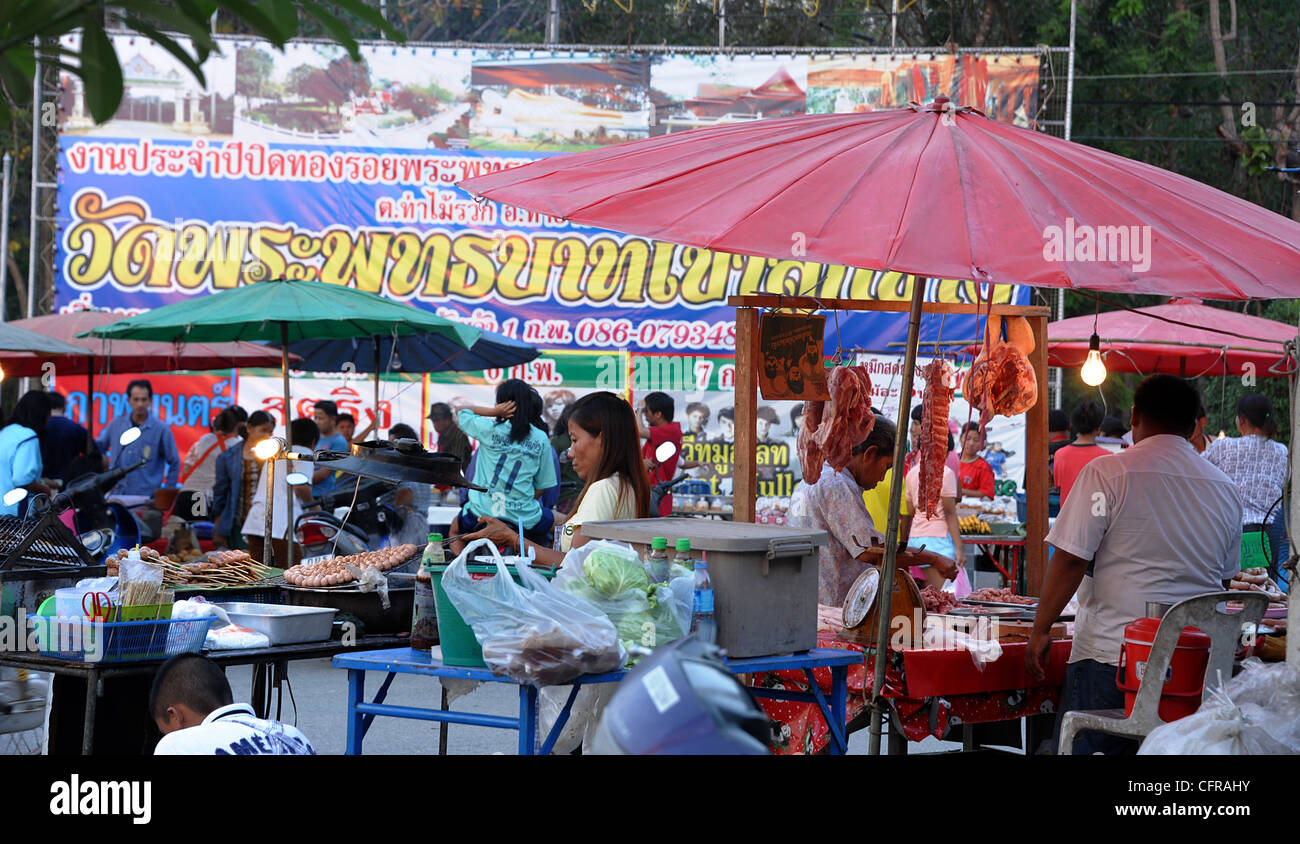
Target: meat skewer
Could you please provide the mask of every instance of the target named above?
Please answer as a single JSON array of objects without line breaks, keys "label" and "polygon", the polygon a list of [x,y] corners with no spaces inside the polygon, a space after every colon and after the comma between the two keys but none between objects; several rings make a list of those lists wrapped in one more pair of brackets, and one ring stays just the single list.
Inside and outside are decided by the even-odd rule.
[{"label": "meat skewer", "polygon": [[926,384],[923,395],[918,450],[918,509],[924,512],[928,518],[936,518],[939,512],[944,468],[947,456],[949,406],[955,390],[956,375],[955,368],[945,360],[937,357],[921,371]]},{"label": "meat skewer", "polygon": [[849,462],[852,456],[852,449],[869,435],[875,423],[875,417],[871,410],[871,382],[864,366],[835,367],[828,379],[828,388],[832,401],[832,411],[830,420],[819,427],[814,438],[826,461],[836,471],[842,470]]}]

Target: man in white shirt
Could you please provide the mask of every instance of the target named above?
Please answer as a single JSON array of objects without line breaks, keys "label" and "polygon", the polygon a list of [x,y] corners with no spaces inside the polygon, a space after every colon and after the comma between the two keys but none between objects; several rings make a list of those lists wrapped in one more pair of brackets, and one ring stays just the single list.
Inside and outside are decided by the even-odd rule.
[{"label": "man in white shirt", "polygon": [[[1047,569],[1027,655],[1027,671],[1040,681],[1051,644],[1050,627],[1077,589],[1080,607],[1059,711],[1122,708],[1123,695],[1114,682],[1125,625],[1144,616],[1146,602],[1172,603],[1224,588],[1239,566],[1241,507],[1236,488],[1229,477],[1200,457],[1186,438],[1193,433],[1199,401],[1195,388],[1172,375],[1155,375],[1144,380],[1135,393],[1132,420],[1134,445],[1121,453],[1098,458],[1085,465],[1046,540],[1055,548]],[[1123,753],[1133,748],[1133,741],[1086,732],[1075,742],[1074,753]]]},{"label": "man in white shirt", "polygon": [[155,755],[315,755],[315,749],[305,735],[295,727],[256,717],[250,705],[234,703],[230,687],[221,669],[213,662],[197,654],[180,654],[165,661],[156,674],[150,697],[150,714],[164,735],[155,748]]},{"label": "man in white shirt", "polygon": [[[876,412],[876,421],[868,437],[852,449],[852,458],[846,467],[837,473],[827,462],[815,484],[799,483],[792,496],[787,522],[788,527],[826,531],[828,542],[819,548],[819,603],[828,606],[842,605],[853,583],[869,564],[879,563],[884,537],[876,528],[864,502],[863,493],[879,484],[893,463],[896,428],[893,422]],[[941,558],[928,552],[908,552],[898,555],[898,565],[944,565]],[[945,577],[955,575],[951,560],[946,560]],[[864,548],[877,547],[875,554]]]}]

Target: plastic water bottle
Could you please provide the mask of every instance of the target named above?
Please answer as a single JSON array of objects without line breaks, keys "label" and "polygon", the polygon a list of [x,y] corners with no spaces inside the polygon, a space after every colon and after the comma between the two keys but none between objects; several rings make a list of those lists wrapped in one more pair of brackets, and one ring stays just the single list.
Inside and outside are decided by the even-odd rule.
[{"label": "plastic water bottle", "polygon": [[694,594],[691,633],[697,635],[703,642],[716,643],[716,627],[714,613],[714,593],[708,571],[707,561],[701,559],[694,562]]},{"label": "plastic water bottle", "polygon": [[693,570],[694,566],[694,560],[691,553],[690,540],[685,538],[680,538],[676,540],[675,547],[676,553],[672,561],[673,564],[684,568],[689,571]]},{"label": "plastic water bottle", "polygon": [[669,581],[669,559],[667,553],[667,539],[663,537],[653,537],[651,541],[651,552],[647,560],[647,566],[650,582],[655,583],[661,583]]},{"label": "plastic water bottle", "polygon": [[415,582],[411,639],[411,648],[417,650],[429,650],[439,643],[437,624],[436,603],[436,594],[432,581],[432,567],[445,563],[441,534],[433,533],[428,536],[429,541],[422,555],[420,567],[416,575]]}]

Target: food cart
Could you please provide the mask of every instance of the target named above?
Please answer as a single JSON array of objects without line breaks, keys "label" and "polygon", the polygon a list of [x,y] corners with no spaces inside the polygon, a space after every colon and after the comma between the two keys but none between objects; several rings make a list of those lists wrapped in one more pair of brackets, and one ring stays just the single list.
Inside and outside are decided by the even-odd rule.
[{"label": "food cart", "polygon": [[[1061,637],[1052,648],[1047,679],[1035,684],[1024,672],[1024,649],[1028,631],[1014,631],[1000,658],[978,672],[966,651],[908,648],[888,649],[883,696],[891,703],[891,731],[912,741],[944,732],[948,724],[992,723],[1054,713],[1069,652],[1069,640]],[[737,307],[735,509],[736,521],[755,521],[756,468],[755,421],[758,397],[759,327],[762,310],[821,310],[907,312],[913,305],[907,301],[850,300],[766,295],[731,296],[729,304]],[[1049,480],[1046,461],[1026,460],[1026,537],[963,536],[973,543],[1005,543],[1023,553],[1023,565],[1001,571],[1022,595],[1037,596],[1045,570]],[[1047,307],[921,302],[922,313],[1021,316],[1029,320],[1036,346],[1029,358],[1038,382],[1039,401],[1027,412],[1027,454],[1047,453],[1048,431],[1046,325],[1051,312]],[[859,648],[863,645],[823,630],[818,646]],[[865,675],[855,689],[850,676],[850,692],[870,697],[871,676]],[[915,368],[914,346],[906,364]],[[874,649],[868,649],[867,664],[872,665]],[[898,752],[902,745],[894,743],[890,752]],[[798,677],[786,677],[787,682],[799,683]],[[910,376],[903,389],[910,391]]]}]

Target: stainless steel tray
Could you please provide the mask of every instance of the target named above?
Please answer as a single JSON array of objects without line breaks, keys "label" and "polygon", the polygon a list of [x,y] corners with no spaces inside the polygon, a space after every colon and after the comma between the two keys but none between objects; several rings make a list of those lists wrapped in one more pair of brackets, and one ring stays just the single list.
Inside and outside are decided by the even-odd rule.
[{"label": "stainless steel tray", "polygon": [[324,641],[330,638],[336,609],[238,602],[215,604],[223,609],[234,623],[263,633],[269,638],[272,645],[280,645]]},{"label": "stainless steel tray", "polygon": [[1037,606],[1037,602],[1030,604],[1020,604],[1008,602],[1002,602],[984,601],[966,598],[959,603],[975,606],[998,607],[1011,607],[1019,610],[1032,611],[1036,610]]}]

